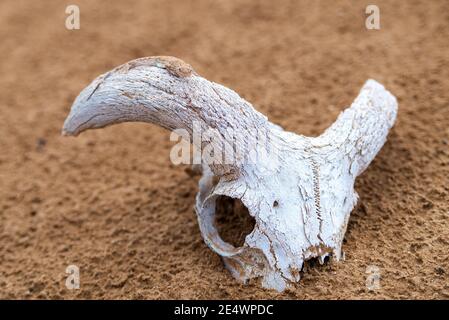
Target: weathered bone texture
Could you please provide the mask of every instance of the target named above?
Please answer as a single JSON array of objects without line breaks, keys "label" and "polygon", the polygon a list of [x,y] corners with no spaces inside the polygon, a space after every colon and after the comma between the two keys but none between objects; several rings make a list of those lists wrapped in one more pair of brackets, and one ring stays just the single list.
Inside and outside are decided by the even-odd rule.
[{"label": "weathered bone texture", "polygon": [[[198,76],[189,65],[178,59],[170,57],[151,57],[131,61],[95,79],[76,99],[64,124],[63,134],[76,135],[85,130],[128,121],[150,122],[171,130],[183,128],[192,134],[193,120],[200,124],[202,130],[213,128],[218,134],[210,143],[222,148],[232,144],[226,138],[226,130],[231,128],[240,133],[235,138],[234,144],[257,145],[257,138],[252,129],[265,132],[270,137],[266,143],[267,148],[275,151],[276,159],[268,157],[251,164],[245,162],[241,155],[231,164],[214,163],[209,166],[203,163],[203,175],[199,182],[199,191],[196,202],[196,209],[202,236],[209,247],[223,258],[225,264],[235,278],[244,282],[251,278],[260,278],[263,286],[281,291],[299,280],[304,261],[316,257],[322,261],[331,254],[338,260],[341,256],[341,247],[350,213],[357,201],[358,196],[354,189],[355,178],[369,165],[386,140],[388,132],[395,122],[397,110],[396,98],[374,80],[368,80],[351,106],[339,115],[337,121],[319,137],[311,138],[284,131],[272,123],[232,90]],[[221,196],[240,199],[256,222],[254,229],[246,238],[243,246],[237,248],[221,239],[214,222],[216,199]]]}]

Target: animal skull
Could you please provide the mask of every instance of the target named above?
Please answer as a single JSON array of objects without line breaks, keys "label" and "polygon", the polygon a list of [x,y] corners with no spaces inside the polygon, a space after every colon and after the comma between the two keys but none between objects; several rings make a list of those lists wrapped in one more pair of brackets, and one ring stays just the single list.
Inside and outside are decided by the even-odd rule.
[{"label": "animal skull", "polygon": [[[397,110],[397,100],[376,81],[368,79],[355,100],[322,135],[312,138],[285,131],[271,122],[232,90],[198,76],[189,65],[174,57],[151,57],[131,61],[100,76],[81,92],[76,99],[64,124],[63,134],[76,135],[88,129],[101,128],[111,124],[129,121],[149,122],[171,130],[182,128],[193,134],[193,121],[203,130],[213,129],[216,133],[209,143],[217,149],[245,145],[259,156],[260,149],[250,147],[260,144],[256,131],[268,137],[262,146],[276,156],[260,157],[250,163],[242,152],[229,162],[210,162],[202,164],[203,175],[199,182],[199,192],[196,199],[196,210],[202,235],[207,245],[220,256],[234,277],[244,282],[251,278],[260,278],[264,287],[282,291],[298,280],[304,261],[316,257],[323,261],[326,256],[332,255],[338,260],[341,256],[341,247],[350,213],[357,201],[358,196],[354,189],[355,178],[364,171],[385,142],[389,130],[395,122]],[[214,222],[218,199],[223,196],[240,200],[257,223],[241,247],[236,247],[222,240]],[[231,142],[225,137],[230,128],[238,133]],[[192,141],[198,147],[204,147],[205,141]]]}]

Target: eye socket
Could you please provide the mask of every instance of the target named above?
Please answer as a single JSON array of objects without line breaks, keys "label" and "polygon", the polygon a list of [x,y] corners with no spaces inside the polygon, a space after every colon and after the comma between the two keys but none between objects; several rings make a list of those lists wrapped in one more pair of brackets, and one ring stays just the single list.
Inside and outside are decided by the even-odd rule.
[{"label": "eye socket", "polygon": [[220,237],[224,241],[235,247],[241,247],[244,245],[246,236],[252,232],[255,226],[255,219],[250,215],[248,210],[244,205],[240,199],[236,199],[226,196],[219,196],[216,201],[215,219],[214,223]]}]

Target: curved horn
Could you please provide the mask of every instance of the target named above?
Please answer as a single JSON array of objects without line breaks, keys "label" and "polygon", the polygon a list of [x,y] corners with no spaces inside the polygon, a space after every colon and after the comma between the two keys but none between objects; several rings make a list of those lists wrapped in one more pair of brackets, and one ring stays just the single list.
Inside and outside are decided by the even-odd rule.
[{"label": "curved horn", "polygon": [[313,140],[314,146],[319,146],[318,150],[322,153],[326,152],[331,153],[330,149],[347,157],[350,167],[349,169],[354,178],[359,175],[365,170],[384,144],[387,138],[388,133],[395,122],[397,114],[397,99],[379,83],[370,79],[363,86],[359,94],[350,107],[343,111],[335,122],[321,135]]},{"label": "curved horn", "polygon": [[[211,143],[215,150],[223,150],[227,147],[233,148],[232,144],[239,141],[230,141],[226,137],[229,129],[239,133],[239,137],[233,137],[244,144],[253,138],[252,129],[269,128],[268,122],[266,117],[254,109],[251,104],[246,101],[233,91],[225,87],[207,80],[196,74],[190,65],[177,58],[161,56],[137,59],[120,66],[98,77],[80,93],[73,104],[69,115],[65,121],[62,134],[69,135],[76,135],[88,129],[101,128],[112,124],[132,121],[153,123],[169,130],[185,129],[192,138],[195,124],[203,132],[207,130],[213,130],[214,134]],[[211,169],[218,176],[234,173],[238,170],[238,166],[226,164],[212,164]],[[198,140],[196,144],[205,143]]]}]

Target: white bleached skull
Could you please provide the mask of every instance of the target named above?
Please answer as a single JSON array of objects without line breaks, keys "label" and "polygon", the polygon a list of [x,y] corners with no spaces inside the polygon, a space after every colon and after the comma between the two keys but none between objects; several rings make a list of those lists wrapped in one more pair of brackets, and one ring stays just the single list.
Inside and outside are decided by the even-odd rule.
[{"label": "white bleached skull", "polygon": [[[141,121],[156,124],[170,130],[184,129],[189,136],[193,135],[195,125],[204,132],[212,129],[215,134],[207,141],[189,140],[199,149],[207,144],[217,150],[234,150],[241,145],[243,152],[234,152],[232,159],[221,162],[211,161],[203,156],[202,171],[196,203],[196,210],[202,235],[207,245],[221,257],[233,276],[243,282],[252,278],[260,278],[263,286],[281,291],[299,280],[304,261],[316,257],[321,260],[330,255],[339,260],[341,253],[341,247],[350,213],[357,201],[354,185],[355,178],[367,167],[385,142],[389,130],[395,122],[397,110],[397,100],[376,81],[368,80],[355,100],[321,136],[312,138],[285,131],[272,123],[233,91],[197,75],[189,65],[178,59],[170,57],[153,57],[134,60],[116,68],[94,80],[76,99],[64,124],[63,132],[68,135],[76,135],[85,130],[127,121]],[[217,228],[216,212],[223,196],[241,201],[255,221],[254,228],[241,246],[236,247],[222,239]],[[236,134],[230,140],[228,132],[231,128]],[[248,154],[256,155],[248,161]],[[267,139],[260,139],[260,132]]]}]

